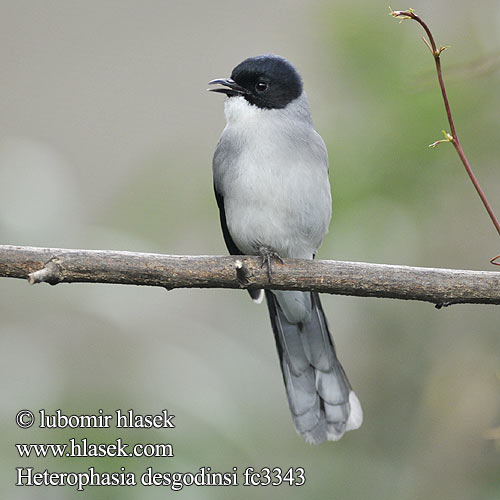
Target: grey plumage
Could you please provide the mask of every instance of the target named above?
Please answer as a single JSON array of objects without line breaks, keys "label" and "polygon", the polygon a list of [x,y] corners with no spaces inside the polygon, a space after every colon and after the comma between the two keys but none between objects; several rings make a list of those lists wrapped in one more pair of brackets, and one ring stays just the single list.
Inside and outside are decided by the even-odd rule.
[{"label": "grey plumage", "polygon": [[[224,237],[230,253],[257,255],[270,251],[282,257],[312,259],[327,232],[331,216],[331,198],[328,169],[328,155],[323,140],[314,128],[300,77],[287,61],[276,56],[262,56],[246,60],[233,70],[234,79],[213,81],[230,87],[225,105],[227,124],[217,145],[213,161],[213,178]],[[311,443],[340,439],[345,431],[358,428],[363,420],[361,407],[338,360],[318,294],[294,291],[266,291],[265,295],[278,351],[290,409],[297,432]],[[256,84],[264,80],[270,90],[259,92]]]},{"label": "grey plumage", "polygon": [[266,298],[281,365],[290,408],[297,431],[309,442],[318,443],[327,440],[339,440],[345,431],[357,428],[361,423],[360,406],[341,365],[337,358],[320,301],[317,293],[304,292],[312,300],[311,317],[307,323],[290,323],[285,316],[274,293],[266,290]]}]

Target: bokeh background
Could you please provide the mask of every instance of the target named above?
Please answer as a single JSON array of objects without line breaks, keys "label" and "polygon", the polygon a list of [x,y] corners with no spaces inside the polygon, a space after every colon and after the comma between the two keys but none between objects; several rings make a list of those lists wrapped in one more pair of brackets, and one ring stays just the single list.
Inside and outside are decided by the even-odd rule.
[{"label": "bokeh background", "polygon": [[[432,62],[415,22],[399,23],[388,15],[387,1],[191,1],[1,0],[0,9],[0,241],[7,244],[188,254],[225,254],[212,188],[211,156],[224,123],[222,96],[205,92],[209,79],[226,76],[243,58],[271,51],[287,57],[298,67],[304,79],[316,126],[328,145],[331,160],[334,220],[318,257],[422,266],[493,270],[487,260],[500,251],[499,240],[451,146],[428,148],[448,128]],[[497,307],[465,305],[437,310],[430,304],[326,295],[323,300],[341,359],[365,410],[363,427],[337,442],[314,447],[304,443],[293,430],[265,306],[255,307],[244,292],[225,290],[176,290],[83,284],[30,287],[21,280],[1,279],[0,284],[0,497],[15,499],[50,498],[155,499],[174,494],[167,487],[89,488],[82,494],[71,488],[14,488],[16,466],[32,466],[41,471],[121,470],[196,471],[204,465],[221,472],[253,466],[305,467],[307,482],[302,488],[187,488],[175,495],[189,499],[249,498],[388,499],[498,499],[500,495],[500,311]],[[500,79],[500,9],[497,1],[418,0],[391,6],[396,9],[412,7],[429,22],[439,44],[452,46],[443,56],[445,76],[460,137],[471,162],[496,211],[500,213],[499,141]],[[21,408],[87,414],[133,408],[141,414],[167,409],[176,415],[176,430],[20,430],[13,419]],[[173,443],[175,458],[121,459],[20,459],[14,442],[64,442],[73,436],[106,443],[120,436],[127,442]]]}]

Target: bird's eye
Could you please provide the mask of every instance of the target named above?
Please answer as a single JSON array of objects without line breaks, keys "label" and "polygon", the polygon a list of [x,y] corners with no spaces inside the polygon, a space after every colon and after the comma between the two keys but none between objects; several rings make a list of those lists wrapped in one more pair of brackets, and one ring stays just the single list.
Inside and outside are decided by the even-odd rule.
[{"label": "bird's eye", "polygon": [[268,83],[263,81],[260,81],[255,84],[255,90],[260,93],[265,92],[268,88]]}]

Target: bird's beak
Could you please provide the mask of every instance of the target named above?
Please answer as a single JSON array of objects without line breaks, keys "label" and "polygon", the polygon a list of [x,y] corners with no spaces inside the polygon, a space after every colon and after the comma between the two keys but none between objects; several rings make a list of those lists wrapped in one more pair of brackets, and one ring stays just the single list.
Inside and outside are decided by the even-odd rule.
[{"label": "bird's beak", "polygon": [[223,86],[227,88],[219,88],[221,87],[208,89],[206,90],[210,91],[217,92],[226,94],[229,97],[235,96],[244,95],[249,93],[247,89],[238,85],[235,81],[230,78],[225,78],[221,79],[214,79],[207,84],[211,85],[218,84]]}]

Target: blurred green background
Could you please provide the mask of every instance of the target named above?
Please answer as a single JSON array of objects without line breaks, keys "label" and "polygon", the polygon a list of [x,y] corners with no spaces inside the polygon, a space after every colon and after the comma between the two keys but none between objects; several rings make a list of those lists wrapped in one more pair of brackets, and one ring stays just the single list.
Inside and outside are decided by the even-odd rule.
[{"label": "blurred green background", "polygon": [[[392,20],[385,1],[226,1],[1,1],[0,8],[0,241],[7,244],[188,254],[225,254],[211,181],[211,156],[224,123],[222,97],[205,92],[208,80],[225,76],[244,58],[271,51],[291,59],[304,78],[316,127],[327,143],[331,159],[334,219],[318,257],[422,266],[493,270],[487,260],[500,251],[498,238],[451,145],[428,148],[448,128],[430,56],[417,23]],[[149,465],[157,471],[196,471],[204,465],[221,472],[253,466],[305,467],[307,482],[303,487],[255,488],[187,488],[175,495],[188,499],[250,498],[387,499],[498,499],[500,495],[500,308],[491,306],[456,306],[438,310],[424,303],[332,296],[323,299],[341,360],[364,407],[365,421],[360,430],[348,433],[341,441],[313,447],[304,443],[293,430],[265,306],[255,307],[244,292],[225,290],[177,290],[80,284],[30,287],[21,280],[1,279],[0,284],[0,443],[0,497],[12,499],[137,499],[165,498],[173,492],[161,487],[75,489],[14,487],[16,466],[32,466],[39,470],[128,470],[139,474]],[[499,213],[500,10],[497,1],[414,1],[410,4],[391,4],[394,9],[414,8],[433,28],[438,44],[452,45],[443,55],[445,77],[462,144],[495,210]],[[13,419],[21,408],[83,414],[133,408],[143,414],[167,408],[176,415],[176,430],[20,430]],[[20,459],[13,445],[20,442],[64,442],[74,435],[105,443],[121,436],[128,442],[166,442],[174,445],[175,458],[123,459]]]}]

